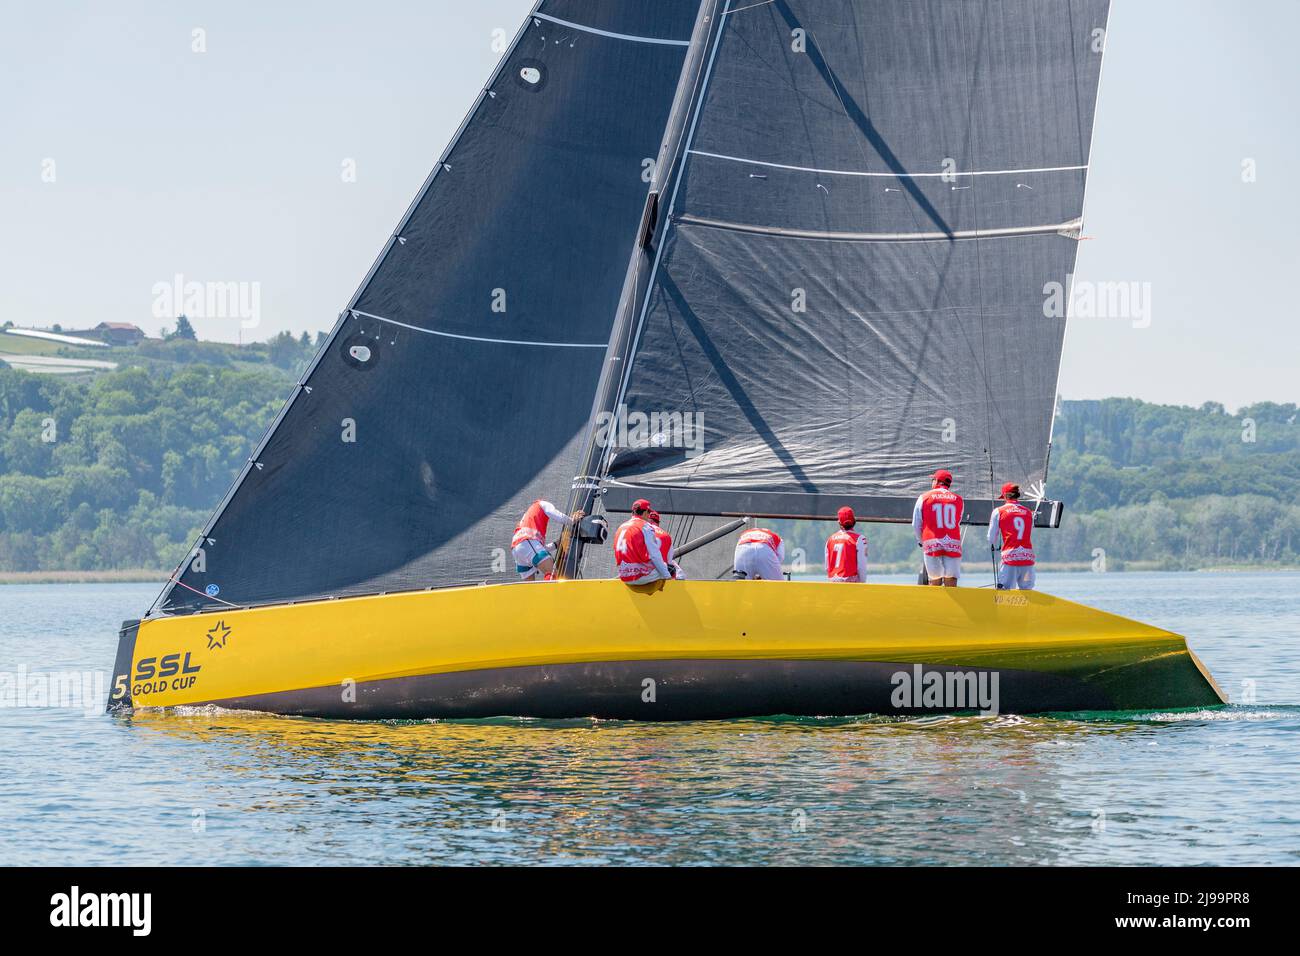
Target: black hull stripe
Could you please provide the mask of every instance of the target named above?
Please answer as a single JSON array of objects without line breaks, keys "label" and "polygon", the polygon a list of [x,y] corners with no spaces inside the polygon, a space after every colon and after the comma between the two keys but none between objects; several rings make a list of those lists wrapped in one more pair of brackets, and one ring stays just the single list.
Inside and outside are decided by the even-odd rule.
[{"label": "black hull stripe", "polygon": [[[343,685],[261,694],[209,702],[223,707],[299,716],[363,719],[475,718],[509,716],[561,719],[588,717],[653,721],[723,719],[784,714],[798,716],[844,716],[866,714],[919,715],[975,709],[979,707],[896,707],[892,701],[899,672],[914,674],[914,664],[882,662],[735,660],[691,660],[687,659],[540,665],[394,678],[356,684],[350,701]],[[1114,709],[1112,698],[1101,689],[1072,678],[1034,671],[923,665],[926,672],[998,675],[998,710],[1007,713]]]}]

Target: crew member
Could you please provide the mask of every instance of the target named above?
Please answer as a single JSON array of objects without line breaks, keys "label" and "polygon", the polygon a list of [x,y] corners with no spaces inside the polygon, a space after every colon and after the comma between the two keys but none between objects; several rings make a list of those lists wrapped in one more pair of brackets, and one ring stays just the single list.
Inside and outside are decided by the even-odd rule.
[{"label": "crew member", "polygon": [[618,577],[628,585],[644,584],[673,577],[661,550],[655,527],[648,519],[652,510],[649,500],[639,499],[632,504],[633,516],[617,529],[614,539],[615,564]]},{"label": "crew member", "polygon": [[867,541],[864,535],[853,530],[856,520],[853,510],[846,506],[840,508],[837,516],[840,529],[829,537],[826,544],[826,566],[828,579],[833,582],[864,582],[867,562]]},{"label": "crew member", "polygon": [[679,580],[684,579],[684,574],[679,564],[676,562],[672,537],[661,525],[661,516],[657,511],[651,510],[648,514],[648,519],[654,529],[661,555],[673,578]]},{"label": "crew member", "polygon": [[768,529],[754,528],[745,532],[739,537],[735,550],[733,564],[737,577],[750,580],[783,580],[782,565],[785,559],[784,546],[780,536]]},{"label": "crew member", "polygon": [[549,580],[553,577],[554,567],[553,557],[548,549],[546,537],[550,521],[554,520],[565,527],[572,525],[574,520],[557,509],[551,502],[539,499],[533,502],[525,511],[517,525],[511,543],[511,549],[515,559],[517,572],[524,581]]},{"label": "crew member", "polygon": [[1001,551],[1001,561],[997,578],[997,589],[1033,590],[1035,585],[1035,556],[1031,540],[1034,517],[1032,510],[1019,503],[1021,493],[1018,484],[1008,482],[1002,486],[1000,496],[1006,503],[992,511],[988,534],[990,546]]},{"label": "crew member", "polygon": [[916,541],[923,551],[924,562],[929,584],[933,586],[956,587],[960,573],[962,550],[960,527],[964,506],[963,498],[950,490],[953,478],[949,470],[940,469],[933,474],[932,489],[919,496],[915,504],[912,523]]}]

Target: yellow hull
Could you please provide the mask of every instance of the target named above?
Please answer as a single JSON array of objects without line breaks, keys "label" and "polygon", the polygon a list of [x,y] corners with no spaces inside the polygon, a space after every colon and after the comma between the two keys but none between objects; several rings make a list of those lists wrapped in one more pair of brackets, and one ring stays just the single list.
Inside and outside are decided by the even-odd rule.
[{"label": "yellow hull", "polygon": [[334,717],[587,716],[674,719],[771,713],[823,714],[968,709],[898,696],[900,665],[999,674],[1003,711],[1108,710],[1211,706],[1225,698],[1178,635],[1041,593],[811,582],[673,582],[634,590],[617,581],[591,580],[402,593],[151,619],[124,627],[110,706],[168,706],[209,704]]}]

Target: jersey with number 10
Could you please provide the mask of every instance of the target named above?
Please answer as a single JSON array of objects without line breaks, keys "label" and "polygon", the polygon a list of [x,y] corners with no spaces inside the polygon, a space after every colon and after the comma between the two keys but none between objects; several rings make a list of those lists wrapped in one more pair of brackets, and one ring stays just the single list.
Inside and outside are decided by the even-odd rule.
[{"label": "jersey with number 10", "polygon": [[963,498],[947,488],[939,487],[923,494],[919,502],[922,524],[921,541],[923,552],[926,556],[962,557],[960,522],[964,509]]}]

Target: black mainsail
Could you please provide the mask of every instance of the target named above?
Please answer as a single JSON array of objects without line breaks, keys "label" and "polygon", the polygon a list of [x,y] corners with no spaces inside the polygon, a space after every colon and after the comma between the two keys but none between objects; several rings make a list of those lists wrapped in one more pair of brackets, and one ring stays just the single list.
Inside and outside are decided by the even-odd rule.
[{"label": "black mainsail", "polygon": [[674,180],[664,191],[653,272],[635,318],[630,367],[613,409],[622,416],[686,415],[703,429],[702,450],[645,441],[605,455],[605,507],[616,511],[646,493],[666,512],[829,517],[846,500],[866,519],[902,520],[935,467],[951,467],[968,498],[993,498],[993,486],[1010,479],[1043,496],[1065,318],[1046,306],[1054,288],[1067,286],[1075,262],[1109,0],[917,0],[908,3],[841,0],[732,0],[724,6]]},{"label": "black mainsail", "polygon": [[572,481],[618,302],[627,260],[696,22],[699,0],[665,0],[643,5],[544,0],[536,7],[325,345],[152,612],[169,613],[515,578],[507,547],[517,515],[536,497],[563,497]]}]

